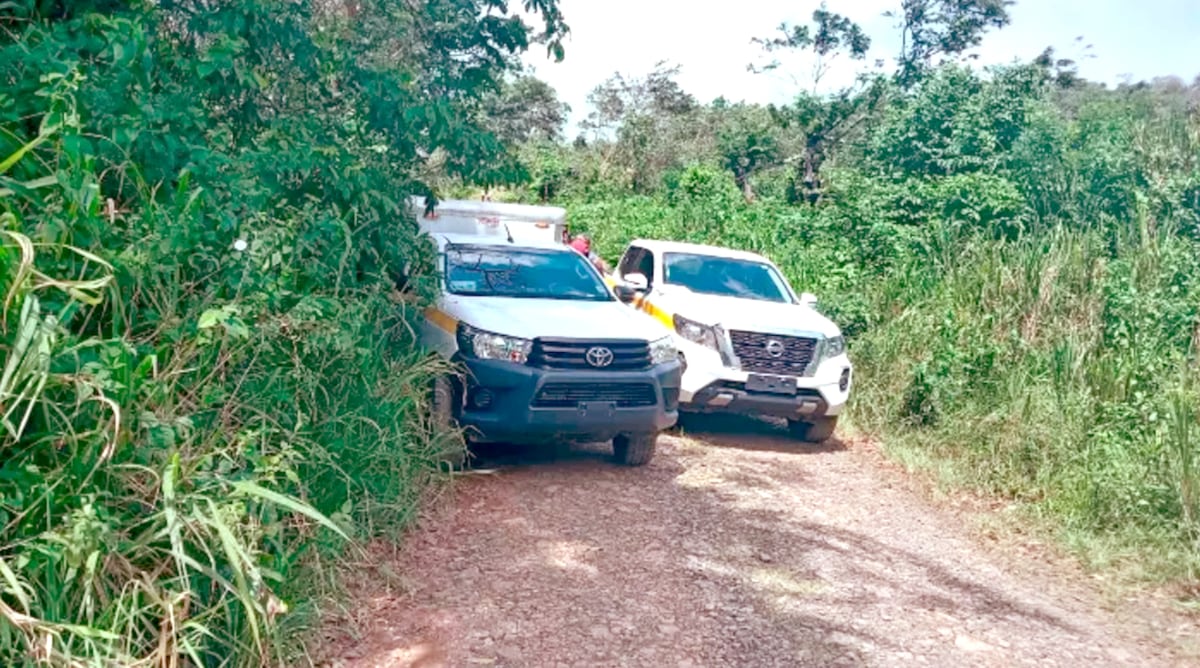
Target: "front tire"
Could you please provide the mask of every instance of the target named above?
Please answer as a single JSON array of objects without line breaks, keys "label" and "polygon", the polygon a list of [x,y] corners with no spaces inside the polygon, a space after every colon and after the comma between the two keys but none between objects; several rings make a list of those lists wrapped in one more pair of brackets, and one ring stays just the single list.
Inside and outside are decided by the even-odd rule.
[{"label": "front tire", "polygon": [[459,428],[454,415],[454,402],[455,394],[454,385],[448,376],[438,375],[431,382],[430,412],[433,431],[433,439],[444,447],[438,454],[439,465],[445,463],[451,471],[460,470],[465,466],[467,458],[465,443],[460,438],[451,438],[451,434]]},{"label": "front tire", "polygon": [[794,438],[801,441],[818,444],[823,443],[831,438],[835,432],[838,420],[837,416],[810,419],[806,421],[788,420],[789,431]]},{"label": "front tire", "polygon": [[620,435],[613,439],[614,458],[621,464],[627,466],[641,466],[647,464],[653,457],[655,453],[658,435],[654,433],[642,434]]}]

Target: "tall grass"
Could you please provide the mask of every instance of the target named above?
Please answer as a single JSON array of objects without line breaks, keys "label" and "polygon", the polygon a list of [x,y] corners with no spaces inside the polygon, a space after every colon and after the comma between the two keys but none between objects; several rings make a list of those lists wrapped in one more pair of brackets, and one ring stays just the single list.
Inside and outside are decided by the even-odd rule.
[{"label": "tall grass", "polygon": [[[863,120],[861,137],[848,139],[821,169],[824,190],[820,203],[789,206],[768,194],[749,204],[739,197],[730,174],[703,160],[677,165],[654,196],[592,195],[586,169],[560,188],[575,225],[590,230],[610,261],[633,236],[683,239],[764,252],[779,264],[797,289],[817,293],[821,309],[844,329],[858,373],[849,413],[853,425],[879,436],[894,456],[1016,505],[1057,530],[1087,558],[1100,562],[1122,557],[1151,577],[1195,580],[1200,562],[1197,473],[1200,330],[1200,126],[1195,87],[1140,85],[1111,90],[1089,85],[1053,86],[1037,68],[1014,67],[981,74],[953,65],[939,68],[909,92],[897,92]],[[788,175],[782,165],[755,177],[770,184]]]},{"label": "tall grass", "polygon": [[[462,444],[434,431],[426,418],[426,383],[441,367],[416,353],[411,322],[415,309],[394,298],[386,280],[347,281],[338,274],[339,254],[305,257],[304,229],[330,219],[324,211],[281,208],[241,232],[254,240],[244,252],[201,238],[211,215],[201,194],[182,185],[173,196],[138,185],[135,211],[117,214],[111,205],[87,194],[87,166],[63,163],[55,182],[85,183],[82,194],[64,188],[10,189],[0,201],[0,504],[0,666],[246,666],[284,663],[298,651],[296,610],[312,610],[313,584],[301,576],[361,538],[406,524],[438,470],[438,461]],[[279,258],[285,253],[325,281],[311,282]],[[70,245],[72,239],[91,240],[88,248]]]},{"label": "tall grass", "polygon": [[1114,255],[1099,234],[1061,229],[1017,244],[967,243],[956,261],[932,264],[935,271],[900,272],[902,284],[879,308],[904,311],[856,341],[853,350],[861,372],[854,412],[856,421],[869,429],[899,436],[898,447],[953,464],[949,469],[961,481],[1006,498],[1027,502],[1080,538],[1141,547],[1146,554],[1166,555],[1149,570],[1172,577],[1193,576],[1200,555],[1195,549],[1196,428],[1193,336],[1200,312],[1200,269],[1197,244],[1169,233],[1123,245]]},{"label": "tall grass", "polygon": [[[778,262],[797,289],[817,292],[824,310],[848,332],[859,378],[850,408],[850,420],[860,429],[881,436],[894,456],[943,475],[947,481],[1022,504],[1030,513],[1052,521],[1085,557],[1098,561],[1125,554],[1151,577],[1194,579],[1200,566],[1198,501],[1197,336],[1200,331],[1200,246],[1169,220],[1134,214],[1124,225],[1087,229],[1058,224],[1012,240],[998,239],[988,230],[936,220],[917,230],[896,228],[886,237],[852,216],[867,195],[817,209],[786,209],[770,202],[731,206],[715,243],[763,252]],[[628,239],[643,235],[714,243],[703,228],[689,224],[689,207],[662,197],[570,204],[574,223],[591,231],[610,260],[614,262]]]}]

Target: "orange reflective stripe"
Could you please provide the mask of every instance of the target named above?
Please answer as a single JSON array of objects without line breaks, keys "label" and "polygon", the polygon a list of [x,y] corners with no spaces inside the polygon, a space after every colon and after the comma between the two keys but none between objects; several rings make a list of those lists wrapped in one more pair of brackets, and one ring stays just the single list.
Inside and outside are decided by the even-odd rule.
[{"label": "orange reflective stripe", "polygon": [[672,314],[671,314],[650,302],[643,294],[634,300],[636,307],[658,320],[669,329],[674,330],[674,322]]},{"label": "orange reflective stripe", "polygon": [[458,320],[443,311],[433,307],[425,308],[424,314],[427,320],[439,328],[449,333],[453,334],[457,332]]}]

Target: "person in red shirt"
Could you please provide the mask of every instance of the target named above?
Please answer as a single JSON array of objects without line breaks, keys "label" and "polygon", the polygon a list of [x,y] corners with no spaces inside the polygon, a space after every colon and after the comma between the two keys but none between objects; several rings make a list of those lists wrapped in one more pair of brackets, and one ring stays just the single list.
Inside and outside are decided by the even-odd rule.
[{"label": "person in red shirt", "polygon": [[597,254],[592,251],[591,240],[586,234],[579,234],[574,237],[569,244],[572,248],[591,261],[594,266],[603,274],[607,274],[609,271],[607,264]]},{"label": "person in red shirt", "polygon": [[586,235],[581,234],[576,236],[570,241],[569,245],[577,251],[586,256],[590,256],[591,245],[590,240]]}]

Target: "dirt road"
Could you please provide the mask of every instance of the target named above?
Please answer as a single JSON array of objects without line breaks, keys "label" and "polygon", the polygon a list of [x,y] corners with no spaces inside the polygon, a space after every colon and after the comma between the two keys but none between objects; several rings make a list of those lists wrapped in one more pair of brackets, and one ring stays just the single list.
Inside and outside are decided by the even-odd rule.
[{"label": "dirt road", "polygon": [[1198,659],[1187,647],[1196,638],[1194,625],[1179,614],[1148,618],[1133,607],[1107,604],[1079,580],[1021,561],[1021,555],[981,545],[958,516],[933,507],[910,489],[903,477],[881,466],[870,447],[837,443],[820,449],[798,445],[762,423],[704,420],[685,435],[662,438],[658,457],[646,468],[624,469],[607,462],[605,451],[578,448],[492,461],[496,472],[462,478],[445,508],[437,510],[396,555],[376,554],[379,569],[363,573],[362,607],[354,612],[363,634],[344,624],[335,666],[647,666],[1135,666],[1186,665]]}]

